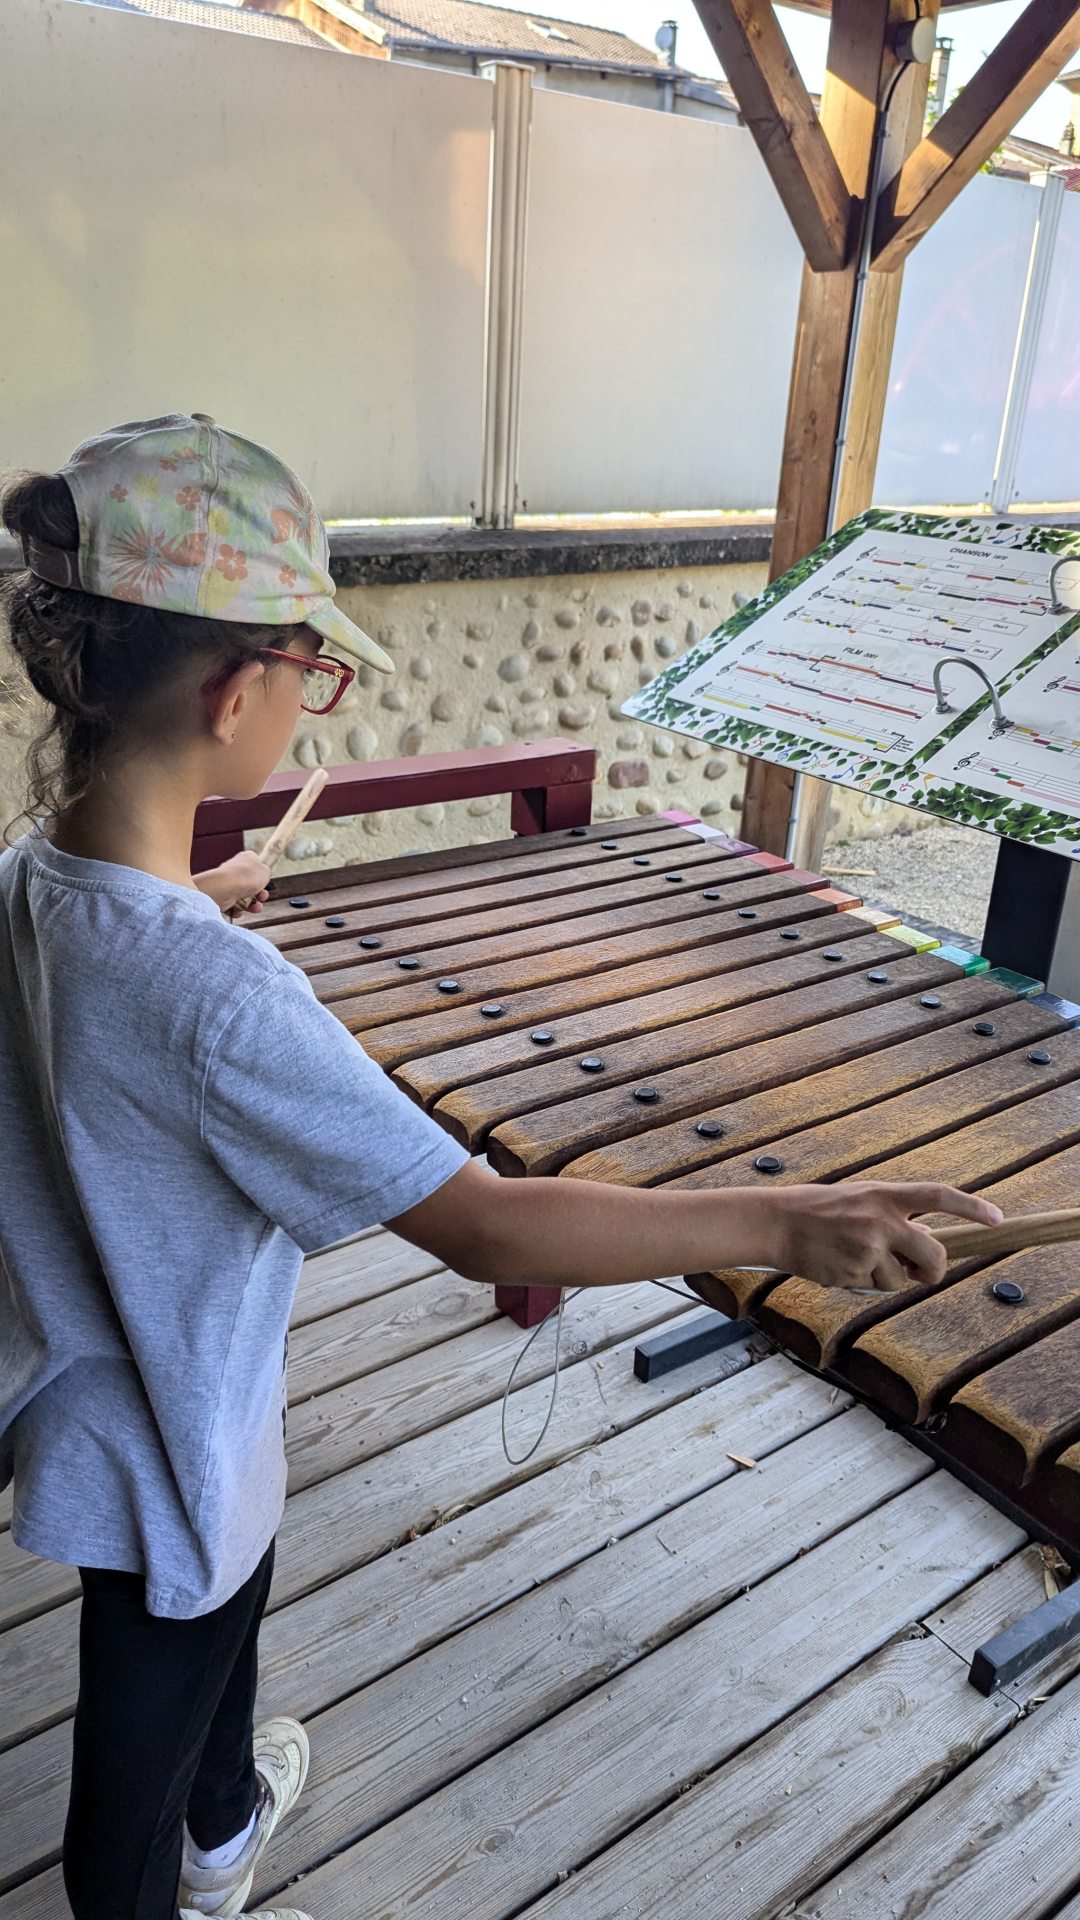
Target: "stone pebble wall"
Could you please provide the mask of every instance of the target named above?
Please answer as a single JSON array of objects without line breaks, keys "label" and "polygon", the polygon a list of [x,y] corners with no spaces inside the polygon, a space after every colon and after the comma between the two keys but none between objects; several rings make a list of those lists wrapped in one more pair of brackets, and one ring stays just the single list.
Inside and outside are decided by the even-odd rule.
[{"label": "stone pebble wall", "polygon": [[[624,719],[618,709],[629,696],[734,610],[734,594],[752,596],[766,584],[763,565],[726,566],[342,589],[339,604],[392,654],[397,670],[393,679],[365,667],[330,717],[302,716],[285,765],[306,769],[560,736],[579,737],[600,750],[594,817],[603,820],[683,808],[737,833],[746,759]],[[509,797],[499,796],[307,824],[292,839],[281,872],[502,838],[509,832]],[[0,706],[0,826],[19,813],[22,802],[22,767],[27,741],[38,721],[34,703],[10,695]],[[885,830],[881,803],[835,790],[833,837],[854,838]],[[916,816],[890,808],[907,823]]]}]

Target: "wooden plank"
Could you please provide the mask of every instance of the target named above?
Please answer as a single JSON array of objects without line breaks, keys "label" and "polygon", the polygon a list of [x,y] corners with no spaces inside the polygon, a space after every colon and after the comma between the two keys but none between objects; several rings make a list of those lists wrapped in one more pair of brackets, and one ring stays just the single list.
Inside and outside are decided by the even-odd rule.
[{"label": "wooden plank", "polygon": [[[461,1518],[296,1605],[267,1619],[260,1635],[261,1711],[284,1699],[290,1712],[326,1705],[369,1677],[390,1672],[412,1651],[434,1645],[445,1631],[532,1587],[547,1565],[555,1574],[654,1515],[732,1475],[723,1444],[723,1422],[729,1408],[715,1387],[671,1424],[670,1442],[681,1458],[658,1468],[659,1432],[650,1419],[647,1434],[606,1443]],[[57,1851],[62,1826],[68,1733],[62,1725],[25,1742],[0,1760],[6,1819],[0,1834],[0,1884],[43,1867]],[[780,1362],[783,1372],[757,1370],[731,1404],[731,1414],[764,1454],[833,1415],[823,1389],[809,1400],[790,1394],[790,1369]],[[573,1488],[580,1494],[572,1509],[565,1495]]]},{"label": "wooden plank", "polygon": [[[812,890],[815,876],[765,870],[755,861],[731,861],[700,867],[680,884],[666,883],[663,875],[605,889],[600,910],[593,889],[563,896],[557,901],[501,908],[492,906],[482,913],[465,914],[432,927],[427,941],[424,927],[389,929],[378,935],[380,952],[371,951],[368,959],[424,958],[432,952],[431,941],[437,941],[449,971],[456,971],[456,948],[495,941],[507,957],[560,945],[578,944],[589,935],[581,931],[583,920],[599,927],[601,937],[701,913],[703,891],[720,891],[724,910]],[[292,950],[288,959],[312,976],[339,970],[343,963],[362,961],[358,940]],[[489,945],[483,959],[493,957]]]},{"label": "wooden plank", "polygon": [[267,1711],[314,1712],[426,1650],[469,1624],[715,1485],[734,1471],[726,1449],[734,1432],[759,1459],[844,1412],[851,1402],[777,1357],[708,1384],[699,1383],[696,1393],[652,1410],[649,1420],[615,1432],[462,1511],[448,1524],[410,1538],[401,1546],[267,1616],[260,1638],[260,1684]]},{"label": "wooden plank", "polygon": [[[972,1379],[955,1394],[949,1408],[946,1426],[948,1448],[993,1483],[1014,1492],[1037,1481],[1040,1467],[1080,1437],[1080,1326],[1074,1321],[1034,1338],[1033,1342]],[[1068,1517],[1070,1537],[1080,1535],[1080,1507]],[[1071,1260],[1067,1266],[1076,1285],[1076,1262]],[[1015,1262],[1002,1263],[1012,1277]],[[1027,1302],[1015,1310],[1023,1312]]]},{"label": "wooden plank", "polygon": [[[418,1057],[410,1052],[394,1070],[394,1079],[426,1107],[451,1090],[479,1082],[477,1097],[483,1101],[490,1082],[523,1069],[541,1071],[552,1063],[604,1049],[602,1067],[582,1071],[576,1061],[570,1084],[594,1089],[602,1073],[607,1084],[609,1046],[634,1035],[663,1046],[663,1030],[682,1027],[736,1007],[786,994],[802,995],[822,983],[846,980],[856,994],[867,984],[868,972],[888,965],[897,951],[879,936],[864,936],[840,950],[828,945],[805,948],[778,933],[765,938],[766,957],[745,967],[739,964],[745,948],[738,942],[734,967],[690,983],[595,1005],[504,1033],[487,1021],[485,1037]],[[382,1031],[371,1037],[369,1051],[383,1066],[400,1057],[401,1048]],[[892,977],[877,984],[880,990],[897,983],[891,968]],[[712,1043],[704,1037],[696,1058]],[[537,1041],[535,1033],[551,1036]]]},{"label": "wooden plank", "polygon": [[[769,1363],[744,1379],[725,1382],[648,1423],[647,1433],[628,1433],[563,1465],[440,1529],[267,1617],[260,1638],[260,1715],[287,1712],[306,1718],[432,1647],[443,1637],[596,1551],[736,1472],[723,1444],[731,1422],[760,1459],[843,1411],[819,1384],[798,1378],[785,1363]],[[76,1691],[77,1602],[5,1638],[5,1742],[25,1743],[0,1763],[7,1849],[0,1838],[0,1883],[43,1862],[62,1826],[66,1788],[67,1751],[63,1733],[31,1742],[28,1736],[71,1713]]]},{"label": "wooden plank", "polygon": [[914,149],[883,190],[875,226],[873,262],[876,269],[887,271],[897,267],[967,184],[990,159],[1010,131],[1064,68],[1080,46],[1080,9],[1074,0],[1030,0],[1030,4],[993,48],[950,106]]},{"label": "wooden plank", "polygon": [[74,1569],[39,1559],[15,1547],[10,1530],[0,1535],[0,1631],[19,1622],[44,1612],[70,1598],[79,1590],[78,1576]]},{"label": "wooden plank", "polygon": [[881,1910],[883,1887],[890,1910],[898,1915],[917,1914],[931,1920],[1041,1920],[1074,1888],[1077,1874],[1076,1836],[1073,1822],[1076,1770],[1080,1762],[1080,1682],[1077,1678],[1037,1712],[1022,1719],[1005,1740],[986,1752],[798,1908],[799,1920],[859,1920]]},{"label": "wooden plank", "polygon": [[647,1186],[749,1146],[776,1130],[775,1102],[764,1091],[784,1086],[786,1124],[793,1128],[820,1122],[966,1064],[986,1047],[1006,1048],[1012,1041],[1005,1020],[996,1021],[997,1034],[980,1042],[971,1032],[971,1017],[984,1009],[966,981],[944,983],[927,1008],[924,993],[858,1008],[773,1040],[649,1076],[657,1100],[644,1106],[623,1090],[609,1090],[504,1123],[489,1139],[489,1159],[499,1172],[547,1174],[563,1166],[575,1177]]},{"label": "wooden plank", "polygon": [[577,957],[577,972],[490,997],[478,995],[472,974],[459,976],[459,994],[435,997],[430,985],[409,990],[409,1008],[403,1007],[400,992],[366,996],[355,1013],[338,1002],[333,1008],[385,1068],[478,1039],[495,1039],[514,1029],[542,1024],[618,1000],[661,995],[675,986],[684,991],[694,982],[703,994],[713,974],[791,957],[807,947],[855,947],[855,955],[830,959],[830,969],[850,970],[869,948],[859,945],[872,931],[846,914],[832,914],[813,891],[731,910],[722,902],[709,902],[709,949],[652,956],[597,970],[592,965],[592,944],[561,950],[569,963]]},{"label": "wooden plank", "polygon": [[697,11],[739,103],[740,112],[755,139],[811,267],[822,273],[844,266],[849,249],[850,193],[769,0],[697,0]]},{"label": "wooden plank", "polygon": [[[297,1403],[290,1407],[287,1442],[290,1493],[377,1455],[479,1406],[494,1406],[501,1398],[512,1365],[522,1352],[521,1328],[501,1314],[480,1327]],[[565,1306],[561,1364],[573,1364],[620,1341],[638,1337],[670,1319],[674,1296],[659,1287],[645,1284],[623,1288],[591,1288]],[[554,1351],[554,1326],[534,1343],[518,1368],[518,1387],[550,1376]]]},{"label": "wooden plank", "polygon": [[[874,962],[883,958],[868,941],[863,947],[858,974],[845,977],[815,952],[718,977],[706,983],[717,1011],[653,1029],[646,1014],[637,1028],[626,1022],[627,1003],[559,1023],[554,1044],[564,1057],[539,1060],[482,1077],[489,1062],[470,1049],[410,1063],[393,1076],[414,1097],[436,1102],[434,1112],[456,1137],[477,1147],[490,1128],[538,1108],[582,1097],[593,1089],[600,1075],[580,1068],[579,1060],[601,1045],[605,1086],[651,1076],[660,1070],[752,1044],[756,1039],[793,1031],[851,1008],[902,997],[915,986],[938,984],[922,973],[911,973],[912,959],[888,964],[887,979],[870,983],[865,971],[886,971]],[[913,962],[922,969],[928,963],[919,955]],[[640,1004],[652,1008],[661,995]],[[533,1050],[548,1056],[551,1048]]]},{"label": "wooden plank", "polygon": [[[640,858],[652,861],[666,852],[669,857],[703,843],[684,828],[649,820],[650,832],[633,836],[608,834],[600,826],[579,837],[565,832],[453,850],[473,857],[454,861],[442,855],[417,856],[338,870],[337,883],[314,891],[290,876],[259,914],[242,916],[242,923],[261,933],[271,928],[315,926],[326,916],[396,900],[410,900],[478,887],[501,886],[533,875],[545,887],[552,876],[578,872],[578,879],[598,877],[599,870]],[[732,842],[730,851],[745,851],[742,843]],[[291,904],[310,895],[305,908]],[[332,871],[322,878],[334,880]]]},{"label": "wooden plank", "polygon": [[874,1840],[882,1829],[1014,1724],[1017,1709],[999,1695],[982,1699],[967,1684],[965,1667],[943,1644],[930,1637],[896,1640],[562,1884],[522,1914],[521,1920],[603,1920],[632,1913],[635,1920],[692,1920],[726,1911],[750,1920],[785,1912],[805,1887],[825,1877]]},{"label": "wooden plank", "polygon": [[[620,1542],[319,1716],[312,1730],[313,1763],[308,1794],[274,1848],[273,1880],[277,1885],[403,1811],[698,1622],[927,1475],[927,1464],[867,1415],[854,1412],[779,1450],[749,1475],[739,1473]],[[717,1566],[716,1538],[724,1539],[723,1565]]]},{"label": "wooden plank", "polygon": [[[314,1486],[288,1500],[280,1534],[275,1605],[386,1550],[414,1529],[438,1524],[446,1509],[457,1505],[463,1485],[477,1496],[486,1484],[488,1496],[513,1481],[514,1473],[502,1456],[498,1424],[484,1406],[398,1448],[377,1475],[366,1465],[354,1466],[324,1486]],[[634,1380],[632,1370],[634,1340],[586,1363],[587,1379],[578,1379],[582,1367],[571,1364],[560,1381],[560,1418],[530,1465],[537,1472],[572,1445],[586,1445],[599,1434],[647,1417],[656,1407],[674,1403],[708,1380],[736,1372],[748,1362],[738,1348],[716,1355],[654,1385],[660,1397]],[[0,1628],[63,1603],[79,1591],[76,1571],[20,1552],[6,1536],[0,1536]],[[508,1418],[510,1445],[516,1448],[542,1424],[551,1388],[543,1380],[514,1397]],[[366,1517],[362,1539],[355,1538],[352,1501],[359,1500]],[[682,1309],[674,1296],[665,1295],[673,1320]]]},{"label": "wooden plank", "polygon": [[796,930],[800,947],[833,946],[865,938],[870,929],[822,906],[813,893],[806,893],[743,910],[752,920],[736,912],[714,912],[711,918],[712,941],[708,947],[595,971],[589,946],[564,951],[577,954],[578,971],[561,982],[548,980],[518,992],[500,991],[493,997],[477,992],[473,974],[461,975],[461,992],[447,1000],[429,984],[409,991],[410,1009],[401,1007],[401,990],[366,996],[355,1011],[340,1002],[332,1009],[363,1041],[366,1049],[387,1066],[470,1041],[477,1036],[550,1021],[562,1015],[674,986],[770,959],[789,950],[790,942],[779,945],[781,930]]},{"label": "wooden plank", "polygon": [[[949,1451],[960,1428],[968,1426],[959,1409],[969,1407],[974,1425],[991,1418],[999,1363],[1023,1347],[1040,1356],[1049,1344],[1044,1337],[1080,1316],[1080,1264],[1073,1249],[1056,1246],[1016,1254],[910,1305],[860,1336],[844,1359],[844,1372],[854,1385],[908,1421],[922,1423],[966,1382],[971,1384],[948,1411]],[[1073,1407],[1073,1423],[1080,1432],[1080,1397],[1062,1387],[1061,1373],[1047,1353],[1045,1390],[1040,1386],[1043,1425],[1052,1404],[1056,1421],[1068,1420],[1066,1409]],[[1025,1297],[1011,1305],[994,1296],[993,1286],[1000,1282],[1019,1284]],[[978,1379],[988,1367],[995,1369],[984,1401]],[[1025,1462],[1020,1459],[1017,1471],[1002,1477],[1019,1482]],[[1063,1431],[1056,1443],[1061,1447],[1073,1434]],[[964,1457],[977,1464],[970,1447]],[[1011,1455],[1011,1444],[1001,1441]]]},{"label": "wooden plank", "polygon": [[[900,1142],[908,1148],[943,1137],[976,1118],[1013,1109],[1050,1088],[1072,1085],[1074,1110],[1080,1120],[1080,1094],[1075,1087],[1080,1074],[1080,1049],[1071,1030],[1046,1036],[1039,1050],[1050,1055],[1047,1065],[1034,1065],[1025,1046],[878,1104],[872,1130],[858,1113],[789,1135],[781,1132],[784,1113],[783,1088],[775,1094],[777,1131],[769,1152],[783,1162],[779,1169],[740,1161],[699,1170],[668,1183],[669,1189],[702,1189],[741,1184],[765,1190],[772,1184],[818,1180],[837,1180],[880,1162]],[[1019,1016],[1028,1003],[1022,1001],[1015,1010]],[[1009,1130],[1016,1123],[1010,1111]]]},{"label": "wooden plank", "polygon": [[670,896],[675,887],[716,886],[759,878],[761,869],[752,856],[737,859],[726,849],[699,843],[646,871],[603,868],[604,884],[590,877],[585,884],[580,873],[552,878],[550,891],[528,878],[501,886],[495,895],[485,887],[450,892],[425,899],[400,901],[344,912],[345,931],[331,932],[308,921],[295,927],[269,928],[265,937],[305,971],[316,972],[354,957],[361,937],[379,941],[382,953],[410,952],[418,940],[451,942],[489,931],[510,930],[588,914],[600,907],[613,910]]},{"label": "wooden plank", "polygon": [[914,1617],[943,1601],[1019,1541],[1020,1533],[965,1490],[937,1473],[780,1571],[532,1732],[425,1800],[422,1822],[403,1814],[300,1881],[289,1896],[324,1920],[354,1920],[358,1884],[375,1912],[423,1910],[426,1920],[492,1920],[518,1909],[673,1797],[700,1772],[714,1768],[865,1658]]},{"label": "wooden plank", "polygon": [[[1018,1552],[951,1602],[948,1607],[929,1616],[924,1624],[962,1660],[966,1672],[979,1646],[1042,1604],[1047,1597],[1041,1548],[1031,1544]],[[1080,1643],[1073,1641],[1050,1654],[1018,1679],[999,1690],[1025,1709],[1042,1701],[1080,1670]]]},{"label": "wooden plank", "polygon": [[378,1298],[442,1269],[440,1260],[383,1229],[378,1229],[371,1235],[324,1251],[305,1259],[289,1325],[295,1329],[353,1303]]},{"label": "wooden plank", "polygon": [[[293,1604],[290,1624],[260,1639],[263,1670],[278,1661],[309,1712],[339,1696],[362,1638],[368,1664],[355,1685],[368,1678],[375,1644],[387,1667],[419,1650],[415,1634],[463,1624],[449,1602],[481,1611],[509,1593],[491,1586],[497,1557],[500,1579],[511,1579],[510,1539],[521,1551],[529,1585],[541,1563],[537,1514],[553,1522],[546,1551],[555,1552],[554,1507],[560,1485],[574,1500],[575,1523],[564,1513],[556,1564],[566,1566],[576,1540],[584,1553],[633,1522],[634,1499],[644,1502],[642,1517],[701,1488],[702,1459],[730,1467],[718,1438],[721,1408],[705,1435],[697,1431],[706,1404],[700,1395],[690,1409],[678,1406],[654,1417],[665,1422],[664,1458],[656,1457],[656,1486],[640,1471],[643,1436],[634,1428],[603,1455],[604,1499],[586,1497],[568,1463],[500,1498],[514,1505],[505,1540],[498,1532],[497,1499],[468,1515],[466,1532],[479,1540],[466,1583],[445,1554],[439,1559],[440,1605],[421,1608],[416,1594],[401,1608],[398,1571],[408,1560],[422,1585],[435,1541],[448,1544],[445,1529],[421,1537],[388,1561],[378,1561]],[[504,1318],[366,1379],[362,1387],[340,1388],[292,1411],[288,1439],[291,1491],[326,1477],[337,1468],[371,1458],[466,1411],[498,1402],[520,1343],[520,1330]],[[74,1703],[77,1600],[10,1630],[4,1639],[5,1717],[0,1746],[69,1713]],[[670,1296],[653,1287],[590,1290],[567,1308],[563,1354],[566,1365],[644,1331],[670,1315]],[[801,1377],[783,1369],[754,1370],[762,1396],[762,1425],[753,1411],[754,1448],[764,1454],[794,1419],[799,1431],[837,1410],[822,1389],[820,1399],[790,1391]],[[518,1369],[522,1385],[551,1375],[552,1340],[537,1341]],[[741,1379],[731,1382],[731,1417],[749,1421]],[[619,1475],[618,1499],[606,1476]],[[544,1478],[552,1479],[549,1495],[539,1493]],[[669,1449],[678,1454],[678,1469],[665,1457]],[[382,1598],[361,1602],[375,1586]]]},{"label": "wooden plank", "polygon": [[[365,1461],[290,1497],[279,1534],[273,1597],[276,1606],[380,1555],[416,1531],[441,1524],[464,1503],[489,1499],[525,1475],[536,1474],[574,1449],[647,1418],[658,1408],[682,1400],[704,1383],[738,1372],[748,1363],[744,1351],[735,1347],[647,1385],[633,1378],[634,1339],[568,1367],[560,1379],[558,1417],[526,1468],[511,1467],[502,1453],[499,1422],[487,1406],[454,1418],[433,1432],[418,1435],[381,1457],[377,1466]],[[542,1380],[514,1395],[508,1408],[507,1429],[511,1451],[522,1452],[538,1435],[550,1402],[550,1382]],[[673,1309],[684,1310],[674,1296],[668,1295]],[[363,1513],[363,1527],[356,1528],[355,1514]]]},{"label": "wooden plank", "polygon": [[440,1267],[427,1277],[373,1299],[357,1302],[292,1330],[289,1341],[288,1389],[291,1404],[377,1371],[382,1366],[424,1350],[496,1318],[493,1288],[478,1285]]},{"label": "wooden plank", "polygon": [[[958,1184],[993,1200],[1008,1213],[1040,1210],[1080,1177],[1079,1133],[1071,1090],[1067,1087],[1011,1112],[1008,1128],[1003,1130],[996,1117],[965,1127],[943,1143],[937,1142],[885,1161],[875,1169],[875,1177],[895,1180],[940,1179],[946,1167],[957,1170]],[[923,1297],[926,1289],[914,1286],[890,1295],[856,1296],[791,1279],[769,1291],[761,1322],[775,1339],[813,1366],[835,1366],[846,1347],[869,1328]],[[954,1280],[973,1266],[967,1262],[952,1272]]]},{"label": "wooden plank", "polygon": [[[772,873],[754,863],[759,878],[741,882],[739,895],[725,894],[720,902],[705,902],[696,895],[660,900],[630,911],[599,912],[574,919],[570,938],[562,942],[551,924],[456,942],[443,943],[403,957],[420,962],[416,969],[402,970],[399,959],[370,952],[363,961],[313,975],[312,984],[317,997],[326,1004],[391,988],[417,993],[416,1002],[400,1001],[401,1016],[429,1005],[430,982],[445,974],[457,977],[463,994],[482,998],[485,991],[470,977],[472,969],[499,969],[492,984],[530,985],[573,976],[583,969],[583,948],[590,948],[585,967],[612,968],[654,954],[669,953],[714,941],[719,920],[741,904],[762,913],[769,903],[809,901],[813,892],[790,870]],[[349,1024],[354,1008],[335,1005],[333,1010]],[[804,912],[820,912],[819,902]]]},{"label": "wooden plank", "polygon": [[[416,897],[389,882],[384,899],[382,889],[353,893],[350,901],[328,916],[310,914],[267,928],[252,926],[281,951],[289,952],[332,944],[350,951],[349,934],[376,934],[396,926],[437,928],[440,922],[484,909],[559,900],[586,888],[597,893],[597,905],[607,899],[607,889],[651,878],[657,884],[704,867],[708,884],[716,867],[737,858],[733,851],[721,843],[702,842],[684,834],[681,844],[660,854],[636,853],[636,843],[611,843],[613,851],[603,856],[605,865],[526,873],[517,878],[501,875],[496,892],[489,882],[454,887]],[[758,864],[753,855],[740,857],[743,878]],[[328,931],[327,920],[336,924]]]},{"label": "wooden plank", "polygon": [[475,863],[519,857],[525,848],[541,849],[563,843],[575,844],[660,831],[663,820],[682,827],[683,824],[667,815],[599,822],[545,834],[513,835],[507,839],[397,856],[375,861],[364,861],[340,867],[305,870],[270,881],[271,901],[296,895],[321,893],[372,879],[393,879],[405,874],[439,873]]}]

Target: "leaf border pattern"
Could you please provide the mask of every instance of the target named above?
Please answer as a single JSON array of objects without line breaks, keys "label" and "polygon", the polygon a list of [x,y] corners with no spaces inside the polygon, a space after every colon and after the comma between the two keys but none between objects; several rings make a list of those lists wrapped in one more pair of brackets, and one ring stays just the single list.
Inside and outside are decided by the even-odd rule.
[{"label": "leaf border pattern", "polygon": [[[678,687],[709,659],[721,652],[843,548],[870,530],[955,539],[978,546],[988,532],[1016,526],[1015,522],[973,516],[943,517],[876,508],[857,516],[704,638],[622,706],[624,715],[699,739],[716,748],[741,752],[792,768],[878,798],[930,813],[941,819],[1080,858],[1080,791],[1076,816],[930,777],[922,770],[926,761],[989,706],[988,694],[968,708],[930,744],[900,766],[841,747],[826,747],[759,723],[730,718],[717,720],[715,711],[679,695]],[[1080,533],[1075,528],[1033,524],[1020,530],[1019,548],[1054,555],[1080,552]],[[1001,695],[1080,627],[1080,613],[1025,658],[999,685]]]}]

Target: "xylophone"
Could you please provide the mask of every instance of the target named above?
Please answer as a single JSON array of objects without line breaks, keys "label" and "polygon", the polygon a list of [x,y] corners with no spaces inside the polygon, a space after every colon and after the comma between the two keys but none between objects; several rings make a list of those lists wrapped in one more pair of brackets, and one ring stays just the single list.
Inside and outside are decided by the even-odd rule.
[{"label": "xylophone", "polygon": [[[944,1180],[989,1194],[1010,1215],[1072,1204],[1080,1178],[1080,1014],[1030,982],[912,932],[813,875],[680,815],[630,820],[303,876],[283,883],[253,927],[310,975],[316,993],[405,1091],[500,1173],[696,1188],[854,1178]],[[909,1429],[931,1436],[944,1457],[1067,1552],[1080,1555],[1080,1256],[1072,1246],[1046,1246],[981,1265],[973,1258],[953,1264],[941,1289],[855,1295],[760,1271],[734,1270],[690,1278],[701,1298],[737,1319],[748,1317],[797,1359],[842,1381]],[[506,1287],[498,1299],[531,1325],[554,1300]]]}]

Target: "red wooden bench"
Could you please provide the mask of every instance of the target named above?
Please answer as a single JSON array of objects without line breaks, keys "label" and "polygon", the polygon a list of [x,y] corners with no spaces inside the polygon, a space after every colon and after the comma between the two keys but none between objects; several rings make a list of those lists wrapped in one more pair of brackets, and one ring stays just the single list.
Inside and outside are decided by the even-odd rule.
[{"label": "red wooden bench", "polygon": [[[597,749],[557,738],[533,743],[438,754],[330,768],[328,782],[309,816],[312,821],[507,793],[511,795],[511,831],[521,836],[589,824],[597,758]],[[250,799],[212,798],[197,809],[192,852],[192,872],[204,871],[243,850],[245,832],[275,826],[310,775],[307,770],[274,774],[260,794]]]}]

